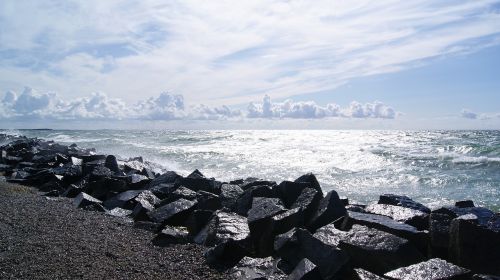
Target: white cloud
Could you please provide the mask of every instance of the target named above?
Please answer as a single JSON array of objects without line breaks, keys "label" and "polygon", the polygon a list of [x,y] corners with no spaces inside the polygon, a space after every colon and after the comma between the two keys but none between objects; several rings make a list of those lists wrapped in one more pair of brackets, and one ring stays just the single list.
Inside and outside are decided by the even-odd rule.
[{"label": "white cloud", "polygon": [[324,106],[317,105],[314,101],[295,102],[289,99],[282,102],[272,102],[270,96],[265,95],[261,103],[249,103],[246,113],[222,104],[213,107],[202,104],[185,105],[183,95],[176,95],[164,92],[157,97],[152,97],[135,104],[127,104],[121,99],[108,97],[105,93],[93,93],[89,96],[68,101],[63,100],[56,93],[41,93],[27,86],[19,96],[13,91],[6,92],[0,104],[0,119],[11,120],[27,120],[31,119],[48,120],[179,120],[220,120],[249,118],[278,119],[317,119],[331,117],[354,118],[379,118],[394,119],[397,114],[395,110],[380,102],[362,104],[354,101],[347,107],[343,108],[336,104],[328,104]]},{"label": "white cloud", "polygon": [[472,119],[476,119],[478,118],[478,114],[467,109],[463,109],[461,113],[461,115],[463,118]]},{"label": "white cloud", "polygon": [[[274,98],[282,99],[297,95],[333,89],[357,77],[397,71],[411,67],[431,58],[471,52],[499,42],[500,16],[495,6],[499,1],[486,0],[468,1],[367,1],[363,0],[343,1],[318,0],[313,3],[301,0],[293,1],[164,1],[158,0],[136,1],[29,1],[5,0],[0,2],[0,87],[3,91],[29,84],[45,90],[49,89],[64,93],[67,98],[78,98],[89,92],[103,91],[129,102],[136,102],[152,95],[143,96],[144,92],[151,93],[160,92],[165,88],[183,95],[187,102],[199,102],[210,105],[225,104],[242,104],[261,97],[265,92],[272,92]],[[172,112],[167,109],[159,115]]]},{"label": "white cloud", "polygon": [[331,103],[324,106],[317,105],[314,101],[295,102],[289,99],[281,103],[273,103],[268,95],[266,95],[261,104],[250,103],[248,107],[248,112],[247,116],[250,118],[286,118],[309,119],[316,119],[330,117],[366,118],[379,118],[392,119],[396,117],[398,113],[393,108],[386,105],[381,102],[366,103],[364,104],[354,101],[347,107],[343,108],[336,104]]},{"label": "white cloud", "polygon": [[463,109],[461,112],[461,117],[463,118],[472,119],[477,120],[475,119],[482,120],[487,120],[496,118],[500,118],[500,113],[479,113],[473,112],[468,109]]}]

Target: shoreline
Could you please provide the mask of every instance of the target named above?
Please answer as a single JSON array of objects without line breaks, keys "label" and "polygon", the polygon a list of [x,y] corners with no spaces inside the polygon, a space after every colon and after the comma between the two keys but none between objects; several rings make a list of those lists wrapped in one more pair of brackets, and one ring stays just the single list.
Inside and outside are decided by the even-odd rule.
[{"label": "shoreline", "polygon": [[293,181],[274,182],[263,179],[251,178],[222,182],[206,177],[197,169],[185,177],[171,171],[156,175],[141,157],[119,162],[114,155],[99,155],[90,149],[81,149],[75,145],[65,146],[49,141],[19,137],[1,147],[0,170],[9,182],[35,186],[47,196],[72,199],[74,207],[133,219],[135,226],[150,230],[155,234],[151,241],[158,247],[197,243],[206,247],[205,258],[209,265],[241,279],[253,274],[272,279],[348,279],[370,279],[361,276],[372,274],[383,279],[400,279],[398,270],[422,270],[425,278],[433,272],[428,267],[433,266],[450,277],[441,279],[469,278],[478,273],[499,274],[500,253],[493,249],[500,243],[500,214],[482,207],[475,207],[472,201],[459,201],[453,206],[445,206],[432,210],[405,196],[381,194],[378,203],[369,205],[349,204],[348,199],[340,199],[334,190],[324,194],[314,174],[306,174]]}]

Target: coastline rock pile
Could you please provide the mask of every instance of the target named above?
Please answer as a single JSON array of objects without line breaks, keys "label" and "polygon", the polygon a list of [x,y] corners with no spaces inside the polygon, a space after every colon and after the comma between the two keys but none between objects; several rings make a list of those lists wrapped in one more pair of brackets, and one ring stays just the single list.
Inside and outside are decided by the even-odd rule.
[{"label": "coastline rock pile", "polygon": [[211,266],[227,271],[238,279],[499,279],[496,275],[500,275],[500,214],[482,207],[475,207],[472,201],[462,201],[453,206],[446,206],[433,210],[405,196],[389,194],[381,195],[377,204],[365,205],[349,204],[347,199],[341,199],[334,190],[324,194],[315,176],[311,174],[302,175],[294,181],[275,182],[252,178],[223,182],[204,176],[198,169],[184,177],[171,170],[157,175],[148,163],[139,158],[121,160],[112,155],[96,154],[95,150],[81,148],[74,144],[69,146],[38,139],[0,135],[0,140],[11,142],[0,147],[0,172],[8,181],[33,186],[51,196],[72,197],[75,207],[133,219],[136,227],[158,233],[152,241],[157,246],[192,242],[207,246],[206,260]]}]

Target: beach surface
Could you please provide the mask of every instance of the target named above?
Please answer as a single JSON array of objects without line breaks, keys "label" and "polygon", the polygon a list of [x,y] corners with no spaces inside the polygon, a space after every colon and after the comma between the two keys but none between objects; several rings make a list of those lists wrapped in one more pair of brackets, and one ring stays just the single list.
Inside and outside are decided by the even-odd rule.
[{"label": "beach surface", "polygon": [[71,203],[73,199],[63,198],[51,198],[43,196],[33,188],[0,181],[0,279],[192,279],[225,279],[226,277],[206,265],[203,256],[204,248],[195,244],[181,245],[174,245],[170,247],[156,247],[150,243],[155,234],[139,229],[133,228],[133,224],[121,218],[106,215],[102,213],[77,209]]}]

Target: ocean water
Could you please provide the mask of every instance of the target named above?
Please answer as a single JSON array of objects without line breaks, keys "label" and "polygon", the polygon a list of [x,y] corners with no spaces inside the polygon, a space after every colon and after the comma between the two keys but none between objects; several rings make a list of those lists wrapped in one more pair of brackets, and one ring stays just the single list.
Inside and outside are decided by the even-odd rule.
[{"label": "ocean water", "polygon": [[313,131],[309,130],[291,131],[284,130],[274,131],[261,130],[249,131],[230,130],[220,131],[171,131],[103,130],[5,130],[0,132],[48,139],[67,144],[75,143],[83,147],[94,147],[99,153],[114,154],[124,158],[142,156],[146,160],[156,163],[164,170],[173,170],[185,175],[198,168],[207,176],[223,180],[245,178],[250,176],[279,181],[292,180],[307,172],[314,172],[326,192],[333,189],[353,202],[366,203],[377,201],[379,195],[385,193],[405,194],[431,207],[435,207],[458,200],[471,199],[478,205],[500,210],[500,131],[411,131],[331,130]]}]

